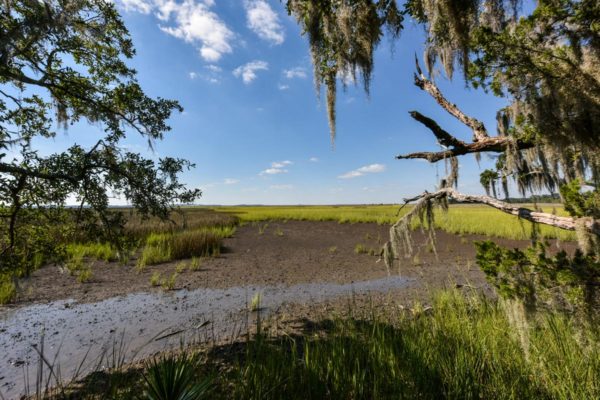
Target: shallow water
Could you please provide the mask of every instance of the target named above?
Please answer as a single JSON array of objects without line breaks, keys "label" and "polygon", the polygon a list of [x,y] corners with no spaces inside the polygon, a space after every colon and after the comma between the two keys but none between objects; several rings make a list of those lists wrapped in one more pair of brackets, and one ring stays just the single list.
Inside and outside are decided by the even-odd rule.
[{"label": "shallow water", "polygon": [[[391,276],[383,279],[356,282],[347,284],[314,283],[289,286],[253,286],[222,289],[198,289],[190,291],[184,290],[165,293],[137,293],[109,299],[95,303],[74,303],[71,299],[0,311],[0,393],[7,399],[17,398],[27,392],[35,392],[37,371],[40,357],[37,349],[41,350],[49,364],[54,365],[55,374],[64,380],[101,368],[113,367],[124,361],[129,362],[161,350],[179,346],[183,342],[221,340],[246,332],[248,318],[254,318],[246,311],[253,296],[257,293],[262,293],[261,310],[267,314],[285,303],[298,303],[317,302],[354,293],[381,292],[409,286],[413,280],[397,276]],[[49,369],[44,366],[46,376]]]}]

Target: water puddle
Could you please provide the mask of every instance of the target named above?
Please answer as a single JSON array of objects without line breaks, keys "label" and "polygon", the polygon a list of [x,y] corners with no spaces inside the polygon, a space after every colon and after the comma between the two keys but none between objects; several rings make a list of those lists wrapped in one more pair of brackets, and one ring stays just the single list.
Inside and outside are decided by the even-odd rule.
[{"label": "water puddle", "polygon": [[408,286],[413,281],[396,275],[381,279],[346,284],[315,283],[290,286],[253,286],[222,289],[198,289],[190,291],[184,290],[166,293],[138,293],[109,299],[95,303],[80,304],[65,300],[0,311],[0,393],[7,399],[17,398],[28,390],[34,393],[40,353],[43,342],[43,353],[48,363],[55,366],[55,373],[65,380],[94,369],[113,367],[125,361],[129,362],[156,352],[180,345],[183,337],[187,341],[223,340],[246,332],[248,317],[247,306],[256,293],[262,293],[261,305],[267,314],[285,303],[297,303],[318,302],[354,293],[381,292]]}]

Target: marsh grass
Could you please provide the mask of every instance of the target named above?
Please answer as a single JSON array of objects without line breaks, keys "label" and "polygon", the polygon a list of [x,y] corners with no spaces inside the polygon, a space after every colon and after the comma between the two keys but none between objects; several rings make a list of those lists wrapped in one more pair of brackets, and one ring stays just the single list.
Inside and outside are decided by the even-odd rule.
[{"label": "marsh grass", "polygon": [[17,287],[13,281],[10,277],[6,277],[0,276],[0,305],[7,304],[14,300],[17,294]]},{"label": "marsh grass", "polygon": [[249,306],[249,310],[253,312],[259,311],[261,307],[262,298],[262,294],[258,291],[252,298]]},{"label": "marsh grass", "polygon": [[363,254],[368,253],[368,250],[366,246],[361,243],[355,245],[354,252],[356,254]]},{"label": "marsh grass", "polygon": [[189,264],[189,270],[192,271],[199,271],[202,266],[202,262],[201,258],[197,257],[192,257],[192,258]]},{"label": "marsh grass", "polygon": [[179,274],[175,271],[172,275],[167,278],[166,276],[161,282],[161,286],[164,290],[168,291],[170,290],[174,290],[176,286],[176,280]]},{"label": "marsh grass", "polygon": [[161,282],[161,273],[157,271],[151,275],[150,281],[150,285],[154,287],[160,286]]},{"label": "marsh grass", "polygon": [[[229,215],[237,215],[242,222],[282,221],[287,220],[318,221],[334,221],[340,223],[376,223],[382,225],[389,225],[397,222],[399,205],[349,205],[347,206],[269,206],[257,207],[251,206],[229,207],[217,207],[213,210]],[[435,227],[453,234],[475,234],[519,240],[527,240],[531,238],[532,228],[531,223],[486,206],[474,205],[452,204],[447,214],[437,209],[435,213]],[[550,239],[555,238],[565,241],[576,241],[576,233],[542,225],[538,236]],[[562,206],[550,205],[541,205],[541,209],[546,212],[555,212],[559,215],[567,215]],[[411,206],[407,206],[401,211],[400,216],[409,210]],[[416,220],[412,227],[417,229],[419,225]],[[265,232],[259,228],[259,234]]]},{"label": "marsh grass", "polygon": [[235,227],[224,226],[226,227],[209,227],[192,230],[173,233],[154,233],[149,235],[146,240],[146,243],[138,260],[138,268],[142,269],[147,265],[151,265],[163,263],[174,260],[186,259],[196,257],[219,256],[221,251],[222,239],[233,236],[235,232]]},{"label": "marsh grass", "polygon": [[295,336],[290,335],[273,337],[261,331],[245,345],[245,352],[236,364],[227,384],[235,389],[231,398],[242,399],[390,399],[395,398],[418,399],[591,399],[600,397],[600,351],[598,335],[593,330],[577,328],[567,317],[556,315],[544,315],[528,324],[529,336],[528,350],[524,349],[514,326],[510,323],[502,306],[479,296],[464,296],[457,291],[447,291],[437,295],[431,308],[414,307],[412,312],[401,313],[397,319],[385,320],[373,317],[365,319],[341,318],[319,324],[322,329]]},{"label": "marsh grass", "polygon": [[69,259],[76,259],[91,258],[97,260],[102,260],[108,262],[115,261],[119,258],[117,252],[109,243],[101,243],[91,242],[89,243],[73,243],[66,246],[67,255]]}]

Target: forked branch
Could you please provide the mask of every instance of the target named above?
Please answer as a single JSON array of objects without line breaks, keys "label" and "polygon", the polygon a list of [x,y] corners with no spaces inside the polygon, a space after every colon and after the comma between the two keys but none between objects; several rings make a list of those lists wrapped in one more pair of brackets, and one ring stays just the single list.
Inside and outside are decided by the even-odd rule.
[{"label": "forked branch", "polygon": [[524,150],[534,147],[534,143],[505,136],[490,137],[483,123],[476,119],[467,115],[454,104],[448,101],[434,83],[425,77],[417,60],[416,64],[415,85],[430,94],[440,106],[472,130],[473,134],[473,141],[469,143],[462,141],[442,128],[432,119],[416,111],[410,111],[410,116],[430,129],[439,142],[446,149],[435,152],[418,152],[396,156],[397,159],[424,159],[430,162],[434,162],[471,153],[492,152],[501,153],[510,148],[517,150]]},{"label": "forked branch", "polygon": [[482,122],[474,118],[467,115],[458,108],[455,104],[448,101],[434,83],[425,77],[421,69],[417,58],[415,58],[417,72],[414,76],[414,84],[428,93],[435,99],[437,103],[449,113],[471,129],[473,132],[473,141],[482,141],[489,137],[487,130]]}]

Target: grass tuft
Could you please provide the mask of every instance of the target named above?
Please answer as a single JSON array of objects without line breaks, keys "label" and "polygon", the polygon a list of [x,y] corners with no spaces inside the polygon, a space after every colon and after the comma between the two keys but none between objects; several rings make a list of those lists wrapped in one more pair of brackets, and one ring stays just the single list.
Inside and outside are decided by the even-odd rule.
[{"label": "grass tuft", "polygon": [[16,297],[17,293],[17,289],[15,284],[9,276],[0,276],[0,305],[7,304],[13,301]]},{"label": "grass tuft", "polygon": [[204,377],[200,379],[197,375],[198,361],[194,356],[187,356],[185,354],[177,356],[168,356],[161,359],[155,359],[148,363],[143,376],[146,386],[144,392],[144,398],[151,400],[200,400],[209,398],[212,387],[212,379]]}]

